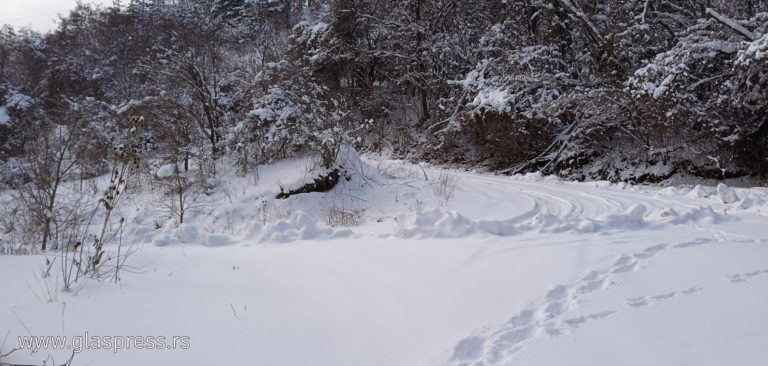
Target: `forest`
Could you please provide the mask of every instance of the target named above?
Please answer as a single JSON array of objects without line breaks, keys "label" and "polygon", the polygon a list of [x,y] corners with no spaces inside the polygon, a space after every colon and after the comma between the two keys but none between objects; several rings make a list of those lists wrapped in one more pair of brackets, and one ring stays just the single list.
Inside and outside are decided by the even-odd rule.
[{"label": "forest", "polygon": [[[263,163],[309,151],[317,153],[329,164],[342,144],[351,143],[363,151],[387,151],[399,157],[512,173],[539,171],[579,180],[599,179],[654,183],[677,173],[716,179],[750,176],[763,180],[768,172],[768,102],[768,4],[764,1],[633,0],[629,1],[552,0],[506,1],[402,0],[269,0],[133,0],[105,7],[82,4],[61,18],[58,27],[46,34],[5,26],[0,33],[0,183],[10,187],[34,178],[37,170],[63,165],[59,175],[84,179],[108,173],[116,149],[133,147],[148,161],[202,161],[214,172],[216,163],[227,157],[244,173]],[[142,126],[130,126],[132,114],[143,118]]]}]

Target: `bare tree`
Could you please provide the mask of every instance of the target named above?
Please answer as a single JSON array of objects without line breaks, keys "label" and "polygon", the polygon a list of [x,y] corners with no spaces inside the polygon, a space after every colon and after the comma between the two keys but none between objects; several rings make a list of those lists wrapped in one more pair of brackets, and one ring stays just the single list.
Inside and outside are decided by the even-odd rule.
[{"label": "bare tree", "polygon": [[62,184],[71,177],[77,166],[77,161],[72,151],[73,145],[77,143],[77,129],[81,126],[81,117],[76,117],[70,126],[53,124],[36,139],[26,146],[25,151],[26,158],[20,166],[23,172],[23,181],[18,183],[16,187],[21,201],[38,226],[41,239],[40,250],[47,250],[52,237],[57,234],[59,225],[70,220],[72,212],[59,205]]},{"label": "bare tree", "polygon": [[183,172],[179,169],[178,165],[174,165],[174,170],[170,175],[161,178],[161,184],[164,189],[164,194],[170,200],[164,205],[170,214],[178,219],[179,224],[184,223],[186,214],[193,210],[202,206],[202,204],[199,200],[199,196],[203,193],[204,187],[202,178],[193,176],[188,172]]}]

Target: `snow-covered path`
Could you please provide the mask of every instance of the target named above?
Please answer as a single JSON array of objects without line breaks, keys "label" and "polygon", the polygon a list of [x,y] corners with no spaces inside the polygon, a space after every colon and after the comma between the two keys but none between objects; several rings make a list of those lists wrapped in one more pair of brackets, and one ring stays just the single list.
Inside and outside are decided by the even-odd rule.
[{"label": "snow-covered path", "polygon": [[[49,280],[39,279],[42,258],[0,256],[0,343],[8,334],[3,349],[13,348],[18,335],[135,335],[190,336],[190,350],[89,350],[75,356],[75,364],[166,364],[345,365],[680,365],[763,365],[768,359],[768,330],[768,225],[765,188],[737,189],[738,201],[722,203],[726,190],[633,187],[598,183],[572,183],[534,176],[508,178],[459,172],[457,195],[445,205],[438,205],[428,182],[411,179],[402,184],[386,184],[363,190],[352,184],[333,193],[364,197],[370,223],[344,231],[328,231],[298,218],[254,229],[230,231],[224,246],[202,246],[184,239],[176,228],[146,235],[130,262],[143,273],[125,275],[120,285],[89,282],[75,294],[46,291]],[[297,196],[290,207],[312,207],[323,202],[323,194]],[[41,351],[35,354],[19,351],[11,361],[38,360],[49,353],[63,357],[67,352]],[[314,239],[285,242],[261,240],[276,231],[299,233],[278,238],[310,237]],[[255,193],[238,198],[245,208],[264,195]],[[195,233],[201,243],[212,243],[205,233]]]}]

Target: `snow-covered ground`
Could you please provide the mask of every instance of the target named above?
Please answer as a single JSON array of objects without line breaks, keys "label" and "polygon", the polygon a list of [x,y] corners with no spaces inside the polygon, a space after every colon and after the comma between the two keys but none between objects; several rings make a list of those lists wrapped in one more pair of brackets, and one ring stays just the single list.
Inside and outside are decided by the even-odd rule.
[{"label": "snow-covered ground", "polygon": [[[359,365],[764,365],[768,360],[768,199],[766,188],[733,189],[726,187],[665,188],[619,185],[602,182],[576,183],[535,175],[509,177],[450,171],[369,157],[345,162],[354,175],[331,192],[298,195],[285,200],[273,200],[279,182],[290,189],[307,180],[310,161],[298,158],[261,169],[261,180],[226,176],[181,227],[172,220],[156,222],[162,197],[145,190],[121,208],[128,222],[122,241],[134,243],[129,263],[138,273],[124,273],[120,284],[88,281],[71,292],[58,292],[55,278],[41,279],[44,256],[0,256],[0,354],[16,347],[18,335],[111,336],[189,336],[189,350],[87,350],[74,356],[73,365]],[[10,355],[10,363],[38,363],[50,355],[63,362],[70,351],[22,350]],[[359,214],[366,222],[354,227],[328,227],[329,207]],[[455,194],[451,197],[450,182],[456,182]]]}]

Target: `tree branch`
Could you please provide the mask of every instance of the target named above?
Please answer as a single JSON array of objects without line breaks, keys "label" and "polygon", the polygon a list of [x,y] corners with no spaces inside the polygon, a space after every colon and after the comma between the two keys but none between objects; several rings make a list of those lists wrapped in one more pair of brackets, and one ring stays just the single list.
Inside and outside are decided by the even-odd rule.
[{"label": "tree branch", "polygon": [[719,13],[711,8],[707,8],[706,12],[718,21],[744,36],[750,40],[753,41],[757,39],[754,33],[750,31],[741,25],[735,20],[727,17]]}]

